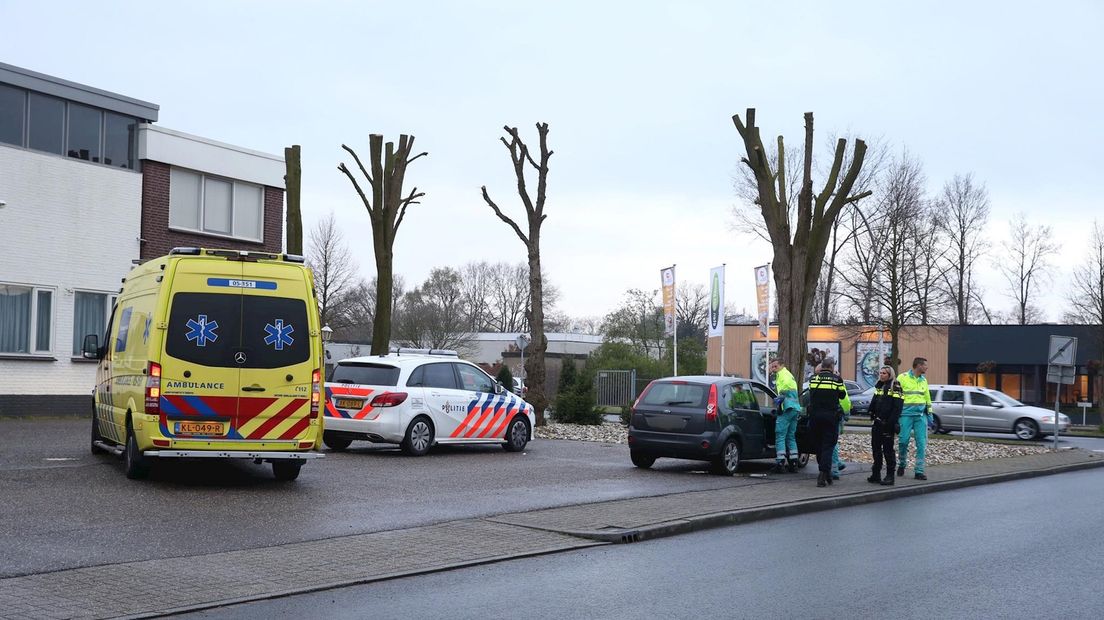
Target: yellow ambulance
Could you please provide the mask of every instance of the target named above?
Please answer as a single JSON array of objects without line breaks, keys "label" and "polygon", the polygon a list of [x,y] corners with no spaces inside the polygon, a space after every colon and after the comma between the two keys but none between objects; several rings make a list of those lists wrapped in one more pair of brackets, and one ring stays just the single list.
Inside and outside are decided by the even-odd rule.
[{"label": "yellow ambulance", "polygon": [[92,452],[122,454],[128,479],[146,477],[153,460],[165,458],[236,458],[271,463],[276,479],[294,480],[306,460],[323,456],[317,450],[323,431],[319,413],[323,349],[312,275],[300,257],[267,253],[177,247],[166,256],[150,260],[133,269],[126,277],[109,322],[104,343],[94,334],[84,337],[83,356],[99,360],[91,433]]}]

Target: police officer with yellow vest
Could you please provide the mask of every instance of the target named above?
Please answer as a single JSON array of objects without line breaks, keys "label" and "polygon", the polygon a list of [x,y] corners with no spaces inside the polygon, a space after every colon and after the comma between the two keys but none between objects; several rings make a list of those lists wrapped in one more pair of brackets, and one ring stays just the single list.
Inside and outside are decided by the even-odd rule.
[{"label": "police officer with yellow vest", "polygon": [[820,471],[817,482],[818,488],[832,484],[833,450],[838,440],[839,428],[845,409],[849,410],[851,403],[842,379],[834,372],[835,360],[827,356],[820,364],[820,371],[811,377],[809,387],[809,401],[810,427],[817,450],[817,462]]},{"label": "police officer with yellow vest", "polygon": [[[893,485],[896,462],[894,450],[894,436],[899,430],[899,421],[903,403],[903,393],[900,383],[896,380],[894,370],[888,366],[883,366],[879,372],[879,377],[869,408],[870,416],[872,420],[871,435],[871,444],[873,455],[872,475],[866,480],[872,483],[879,483],[883,485]],[[886,473],[883,480],[881,474],[883,459],[886,467]]]},{"label": "police officer with yellow vest", "polygon": [[928,480],[925,471],[925,459],[928,428],[933,425],[931,398],[925,373],[929,370],[926,358],[916,357],[913,362],[911,370],[898,376],[903,395],[903,405],[900,420],[899,453],[897,473],[898,478],[904,475],[907,464],[910,435],[916,435],[916,452],[914,470],[916,480]]}]

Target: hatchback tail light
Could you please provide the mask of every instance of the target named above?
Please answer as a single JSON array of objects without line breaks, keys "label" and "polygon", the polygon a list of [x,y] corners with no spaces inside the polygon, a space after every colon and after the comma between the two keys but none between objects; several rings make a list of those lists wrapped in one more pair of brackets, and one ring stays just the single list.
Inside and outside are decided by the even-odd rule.
[{"label": "hatchback tail light", "polygon": [[319,413],[321,396],[321,374],[320,370],[316,369],[312,373],[312,387],[310,413],[310,418],[317,418]]},{"label": "hatchback tail light", "polygon": [[145,394],[145,414],[160,415],[161,379],[161,365],[151,361],[148,363],[147,374],[147,380]]},{"label": "hatchback tail light", "polygon": [[706,410],[705,419],[708,421],[716,421],[718,417],[717,410],[717,389],[716,384],[712,384],[710,388]]},{"label": "hatchback tail light", "polygon": [[389,407],[396,406],[404,402],[407,398],[408,394],[404,392],[387,392],[374,397],[370,403],[372,407]]}]

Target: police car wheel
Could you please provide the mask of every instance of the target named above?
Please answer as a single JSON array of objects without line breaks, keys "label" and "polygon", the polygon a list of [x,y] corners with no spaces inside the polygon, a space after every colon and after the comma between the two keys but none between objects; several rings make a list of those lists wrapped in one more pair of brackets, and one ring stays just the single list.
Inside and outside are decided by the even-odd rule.
[{"label": "police car wheel", "polygon": [[414,456],[423,456],[428,452],[433,443],[434,433],[431,421],[423,415],[414,419],[409,426],[400,447],[406,454]]},{"label": "police car wheel", "polygon": [[510,452],[519,452],[523,450],[529,441],[529,433],[528,422],[520,416],[513,419],[507,429],[506,434],[506,443],[503,445],[504,449]]},{"label": "police car wheel", "polygon": [[126,477],[129,479],[141,479],[146,477],[149,472],[149,466],[147,460],[141,455],[133,432],[128,425],[127,440],[124,452],[124,461]]},{"label": "police car wheel", "polygon": [[96,441],[103,441],[98,429],[98,422],[96,418],[95,407],[94,405],[92,416],[91,439],[91,452],[95,455],[105,454],[106,450],[96,445]]},{"label": "police car wheel", "polygon": [[348,448],[352,442],[352,439],[346,437],[342,437],[328,431],[325,431],[323,437],[323,441],[326,446],[332,450],[337,451],[342,451]]},{"label": "police car wheel", "polygon": [[281,481],[290,481],[294,480],[299,476],[303,463],[296,461],[288,461],[281,460],[277,461],[273,461],[272,466],[273,474],[276,480]]}]

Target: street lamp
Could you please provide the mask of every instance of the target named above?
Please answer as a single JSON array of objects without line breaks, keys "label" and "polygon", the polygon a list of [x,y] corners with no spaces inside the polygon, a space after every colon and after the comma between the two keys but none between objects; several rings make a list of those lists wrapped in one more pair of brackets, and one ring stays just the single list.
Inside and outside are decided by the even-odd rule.
[{"label": "street lamp", "polygon": [[321,330],[321,334],[323,342],[326,343],[331,342],[333,330],[326,324]]}]

